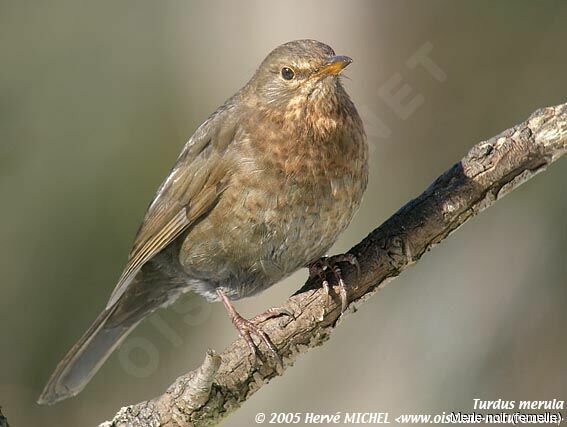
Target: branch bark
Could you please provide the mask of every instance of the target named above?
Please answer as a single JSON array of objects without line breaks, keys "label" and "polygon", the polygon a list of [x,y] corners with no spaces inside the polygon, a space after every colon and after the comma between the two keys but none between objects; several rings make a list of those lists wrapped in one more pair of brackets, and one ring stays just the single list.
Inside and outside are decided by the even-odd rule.
[{"label": "branch bark", "polygon": [[[567,152],[567,104],[537,110],[524,122],[472,147],[467,155],[438,178],[419,196],[405,205],[384,223],[348,252],[357,256],[360,266],[360,274],[346,264],[342,275],[352,288],[349,294],[349,312],[372,295],[468,220],[534,176]],[[100,427],[137,426],[195,426],[215,424],[235,410],[250,396],[275,376],[284,372],[271,361],[255,363],[243,339],[237,339],[219,355],[209,351],[203,364],[200,368],[178,378],[163,395],[150,400],[122,408],[111,421],[106,422]],[[284,317],[267,320],[262,326],[279,350],[284,362],[284,370],[291,367],[300,354],[324,343],[329,337],[340,319],[340,301],[336,297],[329,303],[317,280],[310,280],[282,306],[294,313],[295,319]]]},{"label": "branch bark", "polygon": [[1,406],[0,407],[0,427],[10,427],[7,420],[3,415],[2,413]]}]

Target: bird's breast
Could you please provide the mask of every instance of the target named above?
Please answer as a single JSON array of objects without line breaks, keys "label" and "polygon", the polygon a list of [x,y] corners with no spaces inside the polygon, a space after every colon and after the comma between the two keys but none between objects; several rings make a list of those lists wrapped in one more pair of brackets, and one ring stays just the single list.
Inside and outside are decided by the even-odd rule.
[{"label": "bird's breast", "polygon": [[367,179],[366,145],[362,134],[342,128],[324,140],[308,133],[294,134],[282,129],[266,127],[251,132],[244,127],[236,136],[237,141],[231,154],[233,167],[229,184],[213,210],[189,231],[185,239],[182,264],[193,276],[210,278],[219,283],[230,282],[235,290],[232,297],[243,297],[262,290],[323,255],[347,226],[360,203]]},{"label": "bird's breast", "polygon": [[280,128],[273,129],[267,128],[261,138],[248,136],[240,148],[239,173],[234,176],[231,185],[235,194],[233,203],[241,203],[248,222],[250,241],[262,244],[258,268],[272,268],[286,275],[300,267],[324,254],[348,224],[359,205],[367,182],[367,156],[366,145],[361,129],[356,130],[352,123],[340,123],[338,118],[322,116],[318,119],[320,126],[327,130],[319,134],[315,129],[295,131]]}]

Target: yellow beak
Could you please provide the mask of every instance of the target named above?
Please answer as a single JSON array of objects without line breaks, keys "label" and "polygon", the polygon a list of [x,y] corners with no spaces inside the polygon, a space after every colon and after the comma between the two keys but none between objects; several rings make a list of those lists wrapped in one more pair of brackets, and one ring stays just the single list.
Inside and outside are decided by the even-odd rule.
[{"label": "yellow beak", "polygon": [[346,67],[351,63],[352,63],[352,59],[349,57],[336,55],[338,56],[332,56],[327,63],[317,70],[314,74],[314,76],[331,75],[337,75]]}]

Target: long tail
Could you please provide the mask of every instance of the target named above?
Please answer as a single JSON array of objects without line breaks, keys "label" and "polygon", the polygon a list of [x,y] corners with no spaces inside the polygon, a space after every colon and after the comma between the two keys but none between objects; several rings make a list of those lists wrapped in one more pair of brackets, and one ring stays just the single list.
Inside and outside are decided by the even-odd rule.
[{"label": "long tail", "polygon": [[180,295],[180,287],[170,275],[161,269],[157,260],[146,264],[129,285],[127,290],[114,305],[104,310],[80,339],[71,349],[55,369],[38,400],[38,404],[53,404],[59,401],[76,395],[82,390],[114,350],[137,324],[156,309],[172,302]]},{"label": "long tail", "polygon": [[113,351],[133,328],[138,324],[141,319],[134,323],[126,326],[118,324],[109,326],[109,320],[116,309],[116,305],[102,312],[82,337],[70,350],[56,368],[49,380],[38,400],[38,404],[53,404],[59,401],[76,395],[81,391],[94,375]]}]

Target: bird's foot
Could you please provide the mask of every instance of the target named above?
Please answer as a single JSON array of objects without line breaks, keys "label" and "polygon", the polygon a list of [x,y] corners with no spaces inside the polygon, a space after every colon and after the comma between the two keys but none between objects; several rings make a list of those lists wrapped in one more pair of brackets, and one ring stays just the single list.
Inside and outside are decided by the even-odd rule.
[{"label": "bird's foot", "polygon": [[250,319],[246,319],[239,314],[235,309],[230,300],[221,290],[216,290],[226,308],[230,318],[233,324],[238,331],[240,336],[245,340],[254,358],[258,358],[264,362],[262,355],[252,337],[254,335],[260,339],[270,351],[278,364],[283,368],[283,361],[270,337],[257,325],[271,318],[278,317],[284,315],[294,318],[294,314],[284,308],[271,308],[260,314]]},{"label": "bird's foot", "polygon": [[329,302],[331,298],[329,281],[327,279],[327,271],[331,270],[339,286],[341,303],[341,315],[346,310],[348,303],[348,286],[343,279],[341,270],[337,264],[343,262],[347,262],[356,267],[358,275],[360,272],[360,267],[355,255],[346,253],[348,254],[341,254],[330,257],[323,257],[308,266],[309,270],[309,274],[311,278],[318,277],[321,281]]}]

